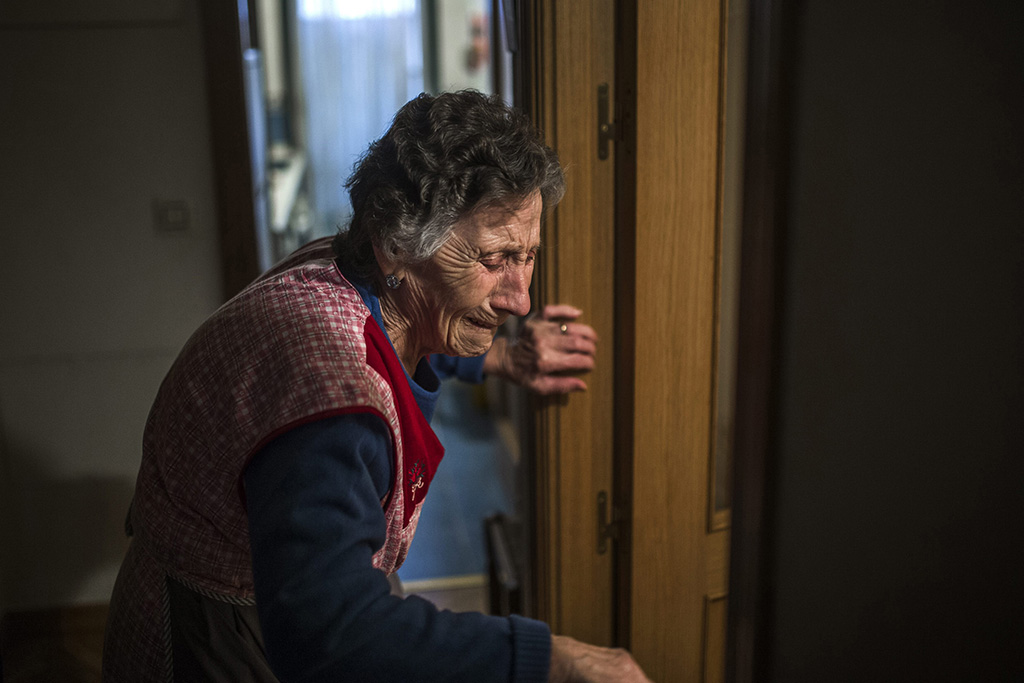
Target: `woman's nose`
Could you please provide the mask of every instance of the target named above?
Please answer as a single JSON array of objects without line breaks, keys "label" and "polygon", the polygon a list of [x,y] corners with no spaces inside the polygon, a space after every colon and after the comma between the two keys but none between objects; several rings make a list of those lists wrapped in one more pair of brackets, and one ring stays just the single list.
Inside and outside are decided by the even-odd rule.
[{"label": "woman's nose", "polygon": [[521,317],[528,314],[531,306],[529,290],[533,271],[532,264],[508,268],[500,286],[498,296],[492,301],[492,305],[505,310],[513,315]]}]

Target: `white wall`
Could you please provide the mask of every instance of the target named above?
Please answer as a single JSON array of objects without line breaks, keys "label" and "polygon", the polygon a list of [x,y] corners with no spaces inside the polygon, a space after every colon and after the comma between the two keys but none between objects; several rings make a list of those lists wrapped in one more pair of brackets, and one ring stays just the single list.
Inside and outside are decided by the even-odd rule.
[{"label": "white wall", "polygon": [[[125,546],[123,522],[139,461],[142,428],[158,383],[188,335],[220,302],[218,254],[201,40],[196,0],[107,0],[85,3],[6,0],[0,11],[0,337],[0,609],[15,610],[107,600]],[[153,200],[184,200],[190,209],[190,228],[178,232],[157,231],[152,210]]]}]

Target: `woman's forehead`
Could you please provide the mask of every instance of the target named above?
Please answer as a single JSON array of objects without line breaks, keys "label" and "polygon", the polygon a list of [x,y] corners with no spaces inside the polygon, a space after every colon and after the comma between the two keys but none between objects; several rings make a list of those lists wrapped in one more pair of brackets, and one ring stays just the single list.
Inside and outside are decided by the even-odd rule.
[{"label": "woman's forehead", "polygon": [[506,241],[507,245],[529,250],[539,246],[540,236],[540,220],[544,205],[538,191],[525,200],[517,201],[513,204],[503,204],[481,207],[456,224],[456,229],[468,238],[474,237],[489,243]]}]

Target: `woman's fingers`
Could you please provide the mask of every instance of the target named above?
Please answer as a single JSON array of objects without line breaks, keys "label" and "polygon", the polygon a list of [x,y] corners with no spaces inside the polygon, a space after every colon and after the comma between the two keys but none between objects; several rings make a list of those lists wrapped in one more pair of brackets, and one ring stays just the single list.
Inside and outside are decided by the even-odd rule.
[{"label": "woman's fingers", "polygon": [[570,305],[562,304],[550,304],[544,306],[536,317],[551,324],[545,326],[552,334],[557,333],[564,336],[584,338],[597,343],[598,339],[596,332],[591,326],[581,323],[573,322],[582,315],[582,310]]},{"label": "woman's fingers", "polygon": [[548,679],[553,683],[649,683],[651,682],[626,650],[594,646],[563,636],[553,636],[550,674]]}]

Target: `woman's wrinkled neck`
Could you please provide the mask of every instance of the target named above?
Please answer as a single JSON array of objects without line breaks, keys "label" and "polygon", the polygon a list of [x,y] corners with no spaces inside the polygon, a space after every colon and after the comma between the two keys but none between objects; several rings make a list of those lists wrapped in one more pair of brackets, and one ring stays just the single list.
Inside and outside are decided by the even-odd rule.
[{"label": "woman's wrinkled neck", "polygon": [[379,299],[384,328],[394,348],[399,359],[410,378],[415,375],[416,367],[425,354],[421,352],[413,334],[414,325],[410,316],[403,313],[394,295],[384,287]]}]

